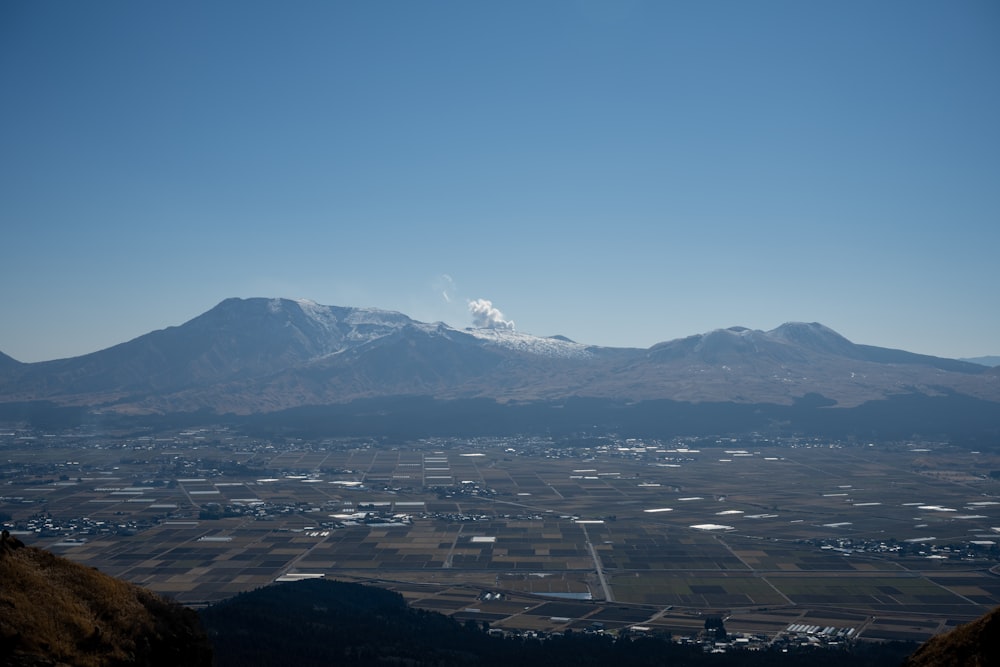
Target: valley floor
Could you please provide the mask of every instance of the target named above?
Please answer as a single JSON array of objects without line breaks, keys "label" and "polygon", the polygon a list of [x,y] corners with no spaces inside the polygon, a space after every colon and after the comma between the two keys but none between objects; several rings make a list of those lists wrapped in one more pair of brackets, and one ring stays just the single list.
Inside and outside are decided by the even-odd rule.
[{"label": "valley floor", "polygon": [[658,442],[621,439],[560,443],[538,438],[439,439],[393,444],[361,440],[268,442],[219,429],[121,438],[11,432],[3,443],[5,464],[0,467],[0,517],[23,540],[195,606],[283,580],[316,577],[374,583],[400,592],[414,606],[489,624],[494,630],[548,632],[637,628],[683,636],[702,630],[706,616],[723,616],[728,630],[766,638],[808,636],[843,639],[920,640],[979,616],[1000,603],[1000,578],[989,571],[1000,562],[1000,482],[988,474],[1000,468],[1000,457],[933,443],[851,444],[814,441],[710,440]]}]

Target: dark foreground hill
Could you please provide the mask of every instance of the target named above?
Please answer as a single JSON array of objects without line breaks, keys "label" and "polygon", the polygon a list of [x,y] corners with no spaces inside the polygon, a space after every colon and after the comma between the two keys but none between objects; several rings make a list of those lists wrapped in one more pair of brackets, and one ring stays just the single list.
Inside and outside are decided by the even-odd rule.
[{"label": "dark foreground hill", "polygon": [[4,531],[0,546],[0,664],[21,667],[68,665],[76,667],[111,667],[132,665],[143,667],[209,667],[212,663],[211,649],[194,611],[165,600],[142,588],[119,580],[36,548],[25,546]]},{"label": "dark foreground hill", "polygon": [[867,644],[845,649],[809,649],[785,653],[778,650],[706,655],[701,648],[673,644],[666,638],[621,639],[601,634],[572,633],[543,640],[492,636],[476,622],[461,623],[438,613],[409,608],[400,595],[374,587],[316,579],[271,586],[241,595],[200,612],[213,644],[218,667],[267,667],[290,664],[299,667],[393,665],[451,667],[470,666],[493,667],[551,667],[555,665],[637,667],[750,667],[807,665],[811,667],[881,667],[898,664],[913,646],[898,644]]}]

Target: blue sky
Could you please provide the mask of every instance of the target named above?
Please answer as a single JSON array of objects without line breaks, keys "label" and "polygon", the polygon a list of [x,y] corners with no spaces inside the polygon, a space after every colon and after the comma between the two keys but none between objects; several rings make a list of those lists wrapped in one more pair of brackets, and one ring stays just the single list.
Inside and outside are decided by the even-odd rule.
[{"label": "blue sky", "polygon": [[88,353],[190,319],[228,297],[281,296],[402,311],[418,319],[470,326],[469,300],[487,298],[523,331],[604,345],[646,347],[657,342],[734,325],[770,330],[786,321],[819,321],[857,342],[952,357],[1000,354],[1000,5],[991,0],[943,2],[625,2],[558,1],[544,2],[42,2],[11,0],[0,6],[0,350],[24,362]]}]

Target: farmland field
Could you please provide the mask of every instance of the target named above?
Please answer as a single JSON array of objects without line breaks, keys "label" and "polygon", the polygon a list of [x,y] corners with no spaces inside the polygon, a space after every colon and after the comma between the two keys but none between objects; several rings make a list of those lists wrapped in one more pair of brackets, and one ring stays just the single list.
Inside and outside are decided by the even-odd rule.
[{"label": "farmland field", "polygon": [[318,576],[374,583],[397,590],[418,606],[514,629],[576,628],[597,621],[610,628],[640,623],[682,634],[699,625],[703,614],[726,614],[731,629],[768,633],[811,618],[873,638],[923,638],[1000,604],[1000,578],[992,573],[1000,537],[1000,483],[985,473],[1000,468],[998,457],[934,443],[853,444],[812,442],[694,443],[625,441],[565,445],[541,439],[436,440],[389,444],[362,441],[263,441],[216,429],[136,438],[9,431],[0,438],[0,508],[5,524],[24,540],[194,605],[208,603],[282,579]]}]

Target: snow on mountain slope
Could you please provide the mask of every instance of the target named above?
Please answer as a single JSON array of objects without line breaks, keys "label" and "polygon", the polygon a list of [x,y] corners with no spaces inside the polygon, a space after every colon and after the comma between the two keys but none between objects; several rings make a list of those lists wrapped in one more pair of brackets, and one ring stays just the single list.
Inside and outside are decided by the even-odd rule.
[{"label": "snow on mountain slope", "polygon": [[587,359],[595,357],[589,346],[559,338],[542,338],[508,329],[486,328],[469,328],[464,331],[481,340],[493,345],[529,354],[555,358]]},{"label": "snow on mountain slope", "polygon": [[[303,299],[288,300],[280,299],[272,299],[269,305],[272,311],[276,313],[294,304],[315,327],[346,346],[352,346],[365,343],[393,332],[407,325],[421,324],[401,313],[370,308],[350,308],[322,305],[312,301]],[[332,350],[339,351],[344,348]]]},{"label": "snow on mountain slope", "polygon": [[[309,300],[297,299],[293,301],[305,315],[313,321],[319,329],[337,333],[346,346],[333,352],[338,353],[347,348],[370,342],[408,326],[433,334],[451,331],[470,335],[487,344],[533,355],[554,358],[588,359],[594,356],[588,346],[562,338],[545,338],[501,328],[471,328],[459,330],[440,323],[433,324],[418,322],[398,312],[367,308],[344,308],[321,305]],[[272,307],[277,311],[289,302],[276,298]]]}]

